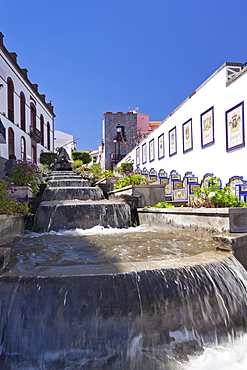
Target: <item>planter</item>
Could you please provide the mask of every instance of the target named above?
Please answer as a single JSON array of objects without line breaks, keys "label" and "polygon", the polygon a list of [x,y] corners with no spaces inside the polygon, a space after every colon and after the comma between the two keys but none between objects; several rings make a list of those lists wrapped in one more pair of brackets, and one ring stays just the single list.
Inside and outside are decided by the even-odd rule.
[{"label": "planter", "polygon": [[160,209],[156,208],[150,209],[138,209],[139,223],[160,227],[164,226],[168,224],[179,227],[197,229],[203,229],[212,232],[220,232],[243,233],[247,233],[247,208],[238,207],[232,208],[205,208],[178,207],[174,208],[168,208]]},{"label": "planter", "polygon": [[114,187],[114,182],[116,181],[117,177],[106,177],[100,180],[95,183],[95,186],[98,186],[103,191],[105,198],[108,198],[108,193],[112,191],[113,191]]},{"label": "planter", "polygon": [[139,198],[138,205],[138,207],[150,206],[154,206],[155,205],[159,202],[165,201],[165,185],[151,184],[147,185],[145,184],[143,185],[132,185],[111,191],[108,193],[109,199],[125,198],[127,196],[135,196]]},{"label": "planter", "polygon": [[17,198],[20,199],[27,198],[31,198],[35,197],[35,195],[32,190],[29,186],[17,186],[13,185],[12,188],[16,191],[12,194]]},{"label": "planter", "polygon": [[14,238],[23,233],[25,226],[24,221],[24,217],[23,215],[13,216],[15,215],[10,215],[0,214],[0,246],[2,246],[12,241]]}]

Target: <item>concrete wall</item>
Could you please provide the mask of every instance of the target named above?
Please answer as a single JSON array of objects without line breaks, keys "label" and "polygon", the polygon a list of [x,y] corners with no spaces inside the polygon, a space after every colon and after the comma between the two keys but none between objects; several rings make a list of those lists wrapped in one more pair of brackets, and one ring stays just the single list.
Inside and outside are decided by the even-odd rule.
[{"label": "concrete wall", "polygon": [[140,199],[139,200],[138,205],[139,203],[139,207],[151,206],[155,206],[158,202],[163,201],[165,201],[165,185],[147,185],[143,184],[145,185],[132,185],[128,186],[118,189],[112,191],[108,193],[109,199],[125,198],[125,196],[135,196]]},{"label": "concrete wall", "polygon": [[24,230],[25,226],[24,224],[24,220],[23,216],[16,216],[0,215],[0,247],[10,242],[17,236],[22,234]]},{"label": "concrete wall", "polygon": [[[246,145],[229,151],[226,150],[226,112],[242,102],[244,102],[244,116],[247,117],[246,111],[247,103],[247,68],[245,67],[241,72],[231,75],[231,70],[239,71],[241,64],[225,63],[196,90],[178,107],[153,131],[139,144],[140,152],[140,170],[145,167],[149,170],[153,167],[157,172],[163,168],[168,174],[175,169],[182,177],[187,171],[191,171],[198,177],[200,182],[205,173],[213,173],[216,177],[221,177],[223,184],[227,182],[231,176],[243,176],[247,181],[247,168],[244,164],[243,160],[247,157],[247,149]],[[210,145],[202,147],[201,138],[201,115],[213,106],[214,118],[214,142]],[[192,123],[192,149],[184,152],[183,143],[183,126],[190,118]],[[177,148],[175,152],[169,152],[169,130],[176,129],[176,140]],[[164,157],[159,158],[158,153],[158,138],[163,134],[164,136]],[[137,146],[121,161],[132,161],[137,168],[136,157]],[[150,159],[149,144],[152,139],[154,139],[154,158]],[[142,157],[142,152],[145,142],[147,151],[147,162],[143,164]],[[246,143],[246,129],[242,140]]]},{"label": "concrete wall", "polygon": [[142,134],[148,134],[151,130],[149,124],[149,115],[141,114],[142,113],[137,113],[137,129],[141,131]]},{"label": "concrete wall", "polygon": [[74,136],[61,131],[55,130],[54,148],[55,150],[58,148],[63,146],[67,152],[70,158],[71,159],[72,159],[71,154],[74,149],[74,145],[75,147],[73,140],[74,140]]},{"label": "concrete wall", "polygon": [[151,209],[137,209],[140,225],[147,224],[156,227],[161,227],[165,225],[170,224],[177,227],[207,230],[210,232],[216,232],[247,233],[247,208],[205,208],[175,207],[177,208]]}]

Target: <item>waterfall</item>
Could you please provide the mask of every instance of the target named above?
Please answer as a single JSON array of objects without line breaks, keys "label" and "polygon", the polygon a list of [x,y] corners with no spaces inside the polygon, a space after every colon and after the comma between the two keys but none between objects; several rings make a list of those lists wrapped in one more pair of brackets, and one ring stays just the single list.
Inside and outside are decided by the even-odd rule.
[{"label": "waterfall", "polygon": [[221,343],[228,338],[233,338],[241,331],[246,331],[247,315],[247,273],[234,257],[228,257],[220,261],[194,266],[114,274],[67,276],[12,276],[4,275],[0,277],[1,347],[0,366],[5,369],[62,369],[89,369],[93,368],[112,369],[166,369],[175,369],[178,364],[187,360],[189,355],[202,351],[205,345]]}]

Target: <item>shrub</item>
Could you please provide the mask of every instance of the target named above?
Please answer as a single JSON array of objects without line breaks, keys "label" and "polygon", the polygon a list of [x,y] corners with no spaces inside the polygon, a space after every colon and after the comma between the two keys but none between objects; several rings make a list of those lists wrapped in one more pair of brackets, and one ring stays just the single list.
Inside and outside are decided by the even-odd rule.
[{"label": "shrub", "polygon": [[80,160],[75,160],[73,163],[73,167],[78,168],[82,166],[83,162]]},{"label": "shrub", "polygon": [[107,177],[114,177],[114,173],[111,171],[107,170],[103,172],[100,177],[101,179]]},{"label": "shrub", "polygon": [[56,162],[58,155],[57,153],[47,152],[42,152],[40,155],[40,163],[49,165],[49,167],[52,163]]},{"label": "shrub", "polygon": [[0,214],[14,215],[18,214],[31,215],[28,202],[25,200],[15,198],[12,194],[13,194],[15,190],[9,185],[9,180],[5,179],[0,179]]},{"label": "shrub", "polygon": [[10,180],[11,184],[18,186],[29,186],[32,190],[35,194],[36,193],[40,190],[39,189],[38,185],[42,183],[42,178],[43,176],[37,165],[26,161],[24,160],[22,161],[20,160],[16,162],[16,165],[12,167],[10,174]]},{"label": "shrub", "polygon": [[247,207],[247,203],[239,200],[237,196],[230,193],[230,188],[226,186],[220,189],[220,179],[212,177],[208,182],[209,184],[208,188],[202,189],[198,188],[195,193],[198,199],[194,201],[192,205],[199,207],[213,208],[236,207]]},{"label": "shrub", "polygon": [[145,176],[140,175],[136,174],[130,174],[126,176],[117,180],[116,181],[114,186],[116,190],[117,189],[127,186],[132,185],[148,184],[148,181]]},{"label": "shrub", "polygon": [[101,173],[102,171],[101,167],[99,165],[95,164],[90,168],[90,171],[93,173]]},{"label": "shrub", "polygon": [[127,162],[126,163],[122,163],[120,169],[121,167],[121,172],[125,173],[126,172],[133,172],[133,163]]},{"label": "shrub", "polygon": [[160,202],[158,203],[153,207],[150,208],[173,208],[175,207],[171,204],[166,202]]},{"label": "shrub", "polygon": [[80,160],[84,163],[82,164],[87,164],[91,162],[92,159],[90,153],[85,151],[84,152],[82,151],[73,151],[72,154],[72,158],[75,162],[75,160]]}]

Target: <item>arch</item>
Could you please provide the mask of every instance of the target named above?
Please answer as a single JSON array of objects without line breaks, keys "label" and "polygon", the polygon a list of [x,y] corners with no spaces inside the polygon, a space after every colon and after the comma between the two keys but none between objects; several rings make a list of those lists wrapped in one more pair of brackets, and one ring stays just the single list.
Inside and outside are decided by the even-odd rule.
[{"label": "arch", "polygon": [[14,136],[14,132],[12,128],[8,128],[8,148],[9,156],[11,155],[15,155],[15,147]]},{"label": "arch", "polygon": [[26,141],[24,137],[22,135],[21,138],[21,160],[25,160],[26,158]]},{"label": "arch", "polygon": [[32,102],[30,105],[30,123],[34,130],[35,128],[36,130],[36,108],[34,104]]},{"label": "arch", "polygon": [[35,145],[32,145],[31,148],[31,159],[32,163],[37,163],[37,149]]},{"label": "arch", "polygon": [[8,119],[13,122],[14,122],[14,85],[12,79],[10,77],[7,79],[8,97]]},{"label": "arch", "polygon": [[40,131],[41,141],[41,145],[44,146],[44,118],[42,114],[40,116]]},{"label": "arch", "polygon": [[50,150],[50,124],[51,123],[47,122],[47,149]]},{"label": "arch", "polygon": [[25,96],[23,92],[21,92],[20,95],[20,113],[21,129],[24,131],[26,131],[26,114],[25,109],[26,103]]}]

